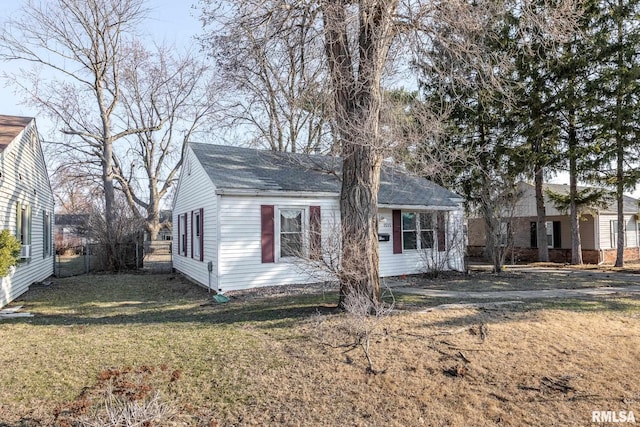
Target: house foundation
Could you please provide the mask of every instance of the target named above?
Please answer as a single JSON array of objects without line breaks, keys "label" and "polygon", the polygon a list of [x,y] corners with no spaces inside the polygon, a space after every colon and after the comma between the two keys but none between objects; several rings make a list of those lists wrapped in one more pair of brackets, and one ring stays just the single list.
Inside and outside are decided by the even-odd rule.
[{"label": "house foundation", "polygon": [[[596,250],[588,249],[582,249],[583,263],[588,264],[614,264],[616,259],[617,249]],[[514,248],[508,252],[506,259],[507,263],[516,262],[539,262],[538,251],[536,248]],[[571,263],[571,249],[555,249],[549,248],[549,261],[556,263]],[[468,246],[467,253],[470,258],[488,260],[484,246]],[[636,247],[625,248],[624,257],[625,262],[634,261],[640,261],[640,248]]]}]

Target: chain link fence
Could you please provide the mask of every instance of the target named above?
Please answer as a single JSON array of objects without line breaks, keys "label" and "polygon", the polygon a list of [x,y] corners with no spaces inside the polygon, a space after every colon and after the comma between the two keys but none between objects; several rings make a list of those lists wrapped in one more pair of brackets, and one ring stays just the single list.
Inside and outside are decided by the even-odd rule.
[{"label": "chain link fence", "polygon": [[[118,259],[119,271],[144,271],[154,273],[168,273],[172,271],[171,250],[170,242],[165,241],[145,242],[141,244],[134,243],[124,244],[117,244],[113,249]],[[109,254],[112,249],[109,245],[103,244],[92,243],[83,245],[67,247],[63,250],[57,251],[55,263],[55,277],[68,277],[104,271],[113,271],[112,266],[108,265]]]}]

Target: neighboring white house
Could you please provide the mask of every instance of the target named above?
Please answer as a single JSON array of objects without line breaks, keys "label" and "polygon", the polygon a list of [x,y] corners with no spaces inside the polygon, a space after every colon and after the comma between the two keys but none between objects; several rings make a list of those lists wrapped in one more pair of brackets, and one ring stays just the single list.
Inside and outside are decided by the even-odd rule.
[{"label": "neighboring white house", "polygon": [[[205,144],[189,143],[173,204],[173,267],[201,285],[220,291],[234,290],[273,285],[318,282],[321,274],[315,274],[309,263],[292,256],[301,252],[309,254],[320,243],[323,256],[329,256],[340,221],[339,204],[341,158],[287,153]],[[379,202],[380,273],[382,277],[424,272],[435,264],[438,269],[463,270],[464,248],[462,198],[427,180],[412,176],[396,167],[385,164],[382,169]]]},{"label": "neighboring white house", "polygon": [[54,200],[38,135],[34,118],[0,115],[0,229],[7,229],[22,242],[21,262],[9,275],[0,279],[0,307],[6,304],[25,292],[32,283],[43,280],[52,275],[54,262],[52,237]]},{"label": "neighboring white house", "polygon": [[[583,261],[591,264],[615,262],[617,246],[617,203],[612,199],[605,208],[590,210],[582,215],[579,225],[580,231]],[[513,258],[522,261],[538,261],[537,222],[535,187],[531,184],[522,182],[517,185],[520,196],[515,208],[515,216],[503,230],[510,232],[513,242]],[[568,194],[570,186],[557,184],[544,184],[547,227],[547,242],[550,260],[554,262],[571,262],[571,225],[568,213],[559,211],[548,196],[547,190],[560,194]],[[640,223],[638,219],[640,214],[639,200],[625,195],[623,200],[625,236],[625,261],[640,260]],[[480,256],[484,249],[485,235],[484,220],[480,218],[468,218],[469,234],[469,251],[471,255]],[[582,190],[586,187],[578,187]]]}]

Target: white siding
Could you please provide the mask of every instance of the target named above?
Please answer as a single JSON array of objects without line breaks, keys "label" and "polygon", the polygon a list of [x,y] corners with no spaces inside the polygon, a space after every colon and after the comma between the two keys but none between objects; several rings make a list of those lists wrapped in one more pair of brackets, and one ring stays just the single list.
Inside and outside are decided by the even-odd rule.
[{"label": "white siding", "polygon": [[[379,248],[380,252],[380,277],[396,276],[404,274],[415,274],[427,272],[432,269],[434,262],[440,270],[455,270],[462,271],[464,267],[463,257],[465,249],[463,230],[463,218],[462,209],[448,213],[448,223],[446,232],[447,244],[447,250],[440,252],[435,249],[415,250],[405,250],[400,254],[393,254],[392,209],[380,209],[379,214],[379,233],[390,234],[390,240],[386,242],[380,242]],[[437,235],[433,237],[437,242]]]},{"label": "white siding", "polygon": [[[217,288],[217,267],[218,262],[217,243],[218,218],[217,207],[217,198],[215,192],[215,187],[200,164],[195,158],[192,152],[188,147],[175,198],[172,215],[173,225],[172,259],[174,268],[198,283],[206,287]],[[192,258],[192,238],[191,234],[192,220],[191,212],[203,209],[203,262],[196,258]],[[178,230],[182,228],[182,224],[178,225],[178,217],[187,213],[187,257],[178,252]],[[212,272],[208,271],[208,262],[213,264]]]},{"label": "white siding", "polygon": [[284,262],[277,259],[275,263],[262,263],[261,238],[261,205],[275,205],[275,220],[278,220],[277,208],[305,208],[308,219],[308,206],[321,206],[321,222],[323,241],[323,250],[326,250],[326,244],[338,228],[339,221],[338,198],[318,198],[239,196],[222,196],[221,200],[220,283],[223,291],[286,284],[315,283],[322,280],[323,274],[319,271],[315,270],[307,263]]},{"label": "white siding", "polygon": [[[537,213],[535,191],[535,186],[522,182],[518,184],[518,191],[520,192],[520,196],[515,206],[514,217],[537,217]],[[563,216],[564,214],[557,209],[545,191],[543,191],[545,203],[545,211],[547,216]]]},{"label": "white siding", "polygon": [[43,156],[34,121],[32,121],[0,155],[0,229],[7,229],[16,236],[16,227],[17,203],[31,207],[31,257],[21,262],[14,271],[4,278],[0,278],[0,308],[26,291],[32,283],[43,280],[52,275],[54,259],[53,252],[45,257],[44,240],[44,211],[50,214],[49,241],[53,240],[52,223],[54,202]]},{"label": "white siding", "polygon": [[[323,251],[335,251],[336,234],[339,229],[340,218],[337,198],[313,198],[238,196],[223,196],[220,204],[221,214],[221,246],[220,283],[223,291],[287,284],[313,283],[323,279],[323,273],[314,269],[307,263],[277,262],[271,263],[261,263],[261,205],[275,205],[277,222],[277,208],[320,206],[323,242]],[[393,254],[393,235],[391,227],[391,210],[380,210],[380,216],[386,220],[380,222],[379,232],[390,234],[390,242],[380,242],[380,277],[427,272],[426,258],[417,251],[406,251],[401,254]],[[449,261],[442,264],[445,269],[463,270],[463,248],[462,210],[450,213],[450,227],[459,231],[446,233],[449,239],[456,235],[458,239],[456,246],[451,239],[448,243],[453,250],[439,253],[434,252],[434,256],[449,256]]]},{"label": "white siding", "polygon": [[[599,218],[600,249],[606,250],[607,249],[615,249],[616,247],[612,245],[611,232],[611,221],[617,221],[617,214],[601,214],[597,217]],[[638,240],[637,224],[635,215],[625,214],[624,219],[626,224],[625,243],[625,247],[639,247]]]}]

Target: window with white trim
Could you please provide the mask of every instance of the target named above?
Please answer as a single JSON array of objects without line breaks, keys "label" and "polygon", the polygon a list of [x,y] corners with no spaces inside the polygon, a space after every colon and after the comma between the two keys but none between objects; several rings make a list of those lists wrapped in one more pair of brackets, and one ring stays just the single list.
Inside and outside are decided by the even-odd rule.
[{"label": "window with white trim", "polygon": [[31,231],[32,227],[31,220],[31,206],[22,204],[18,202],[16,205],[16,237],[21,243],[21,258],[31,258]]},{"label": "window with white trim", "polygon": [[51,217],[50,213],[43,209],[43,259],[52,254],[51,226]]},{"label": "window with white trim", "polygon": [[178,254],[183,256],[187,256],[187,214],[178,215]]},{"label": "window with white trim", "polygon": [[[617,248],[618,232],[618,220],[610,220],[610,234],[611,248]],[[626,235],[627,230],[626,227],[626,222],[623,222],[624,245],[624,247],[628,247],[628,239]]]},{"label": "window with white trim", "polygon": [[17,203],[16,230],[16,238],[20,241],[22,245],[29,245],[31,242],[31,206],[25,205],[20,204],[22,203]]},{"label": "window with white trim", "polygon": [[555,239],[554,232],[554,226],[553,221],[547,221],[546,224],[547,245],[548,248],[553,248],[555,247],[554,242],[555,242],[554,237]]},{"label": "window with white trim", "polygon": [[298,208],[288,209],[278,209],[279,241],[279,249],[278,253],[280,258],[299,257],[305,253],[304,240],[303,236],[305,228],[305,209]]},{"label": "window with white trim", "polygon": [[420,213],[412,212],[402,212],[402,234],[403,250],[420,249],[432,249],[435,245],[434,235],[435,227],[435,221],[433,212],[424,212]]},{"label": "window with white trim", "polygon": [[200,245],[201,241],[201,232],[202,234],[201,225],[201,216],[200,211],[194,211],[193,220],[192,226],[194,230],[193,237],[193,251],[192,258],[200,258],[200,253],[201,249]]}]

